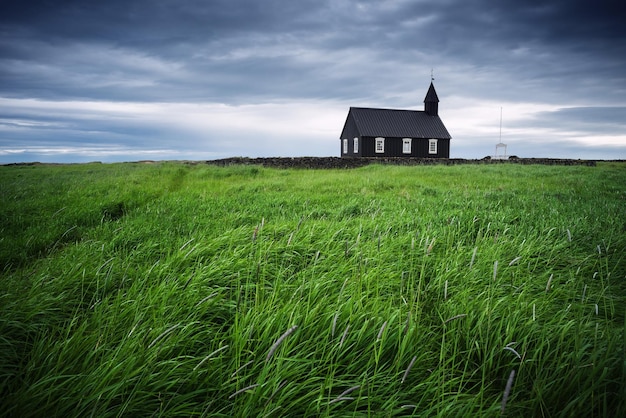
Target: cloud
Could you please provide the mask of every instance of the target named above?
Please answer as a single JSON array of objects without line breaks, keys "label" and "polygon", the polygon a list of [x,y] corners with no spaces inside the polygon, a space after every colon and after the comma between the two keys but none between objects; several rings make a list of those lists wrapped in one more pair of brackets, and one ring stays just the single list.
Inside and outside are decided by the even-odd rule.
[{"label": "cloud", "polygon": [[[109,147],[114,158],[123,158],[121,150],[128,149],[128,158],[137,158],[133,151],[165,152],[173,158],[189,155],[338,155],[338,138],[349,106],[363,106],[420,109],[433,69],[440,100],[440,112],[453,138],[452,153],[458,156],[483,156],[498,133],[500,106],[505,110],[503,131],[512,142],[531,144],[550,136],[553,140],[543,148],[527,147],[524,152],[575,156],[592,149],[593,155],[624,156],[624,108],[626,104],[626,15],[618,2],[482,0],[413,1],[319,0],[290,1],[284,0],[186,0],[113,0],[92,4],[79,1],[55,2],[36,0],[27,2],[6,2],[0,5],[0,98],[3,108],[0,124],[0,150],[34,148],[79,150],[81,144],[102,155]],[[597,144],[609,147],[603,155]]]},{"label": "cloud", "polygon": [[291,102],[254,105],[233,106],[221,104],[94,102],[76,101],[62,102],[25,99],[0,99],[0,105],[12,110],[7,116],[0,118],[0,133],[5,139],[0,150],[0,156],[15,158],[20,155],[41,153],[46,156],[87,155],[105,160],[115,160],[126,152],[131,156],[171,155],[170,158],[201,159],[222,158],[235,155],[249,156],[334,155],[338,146],[338,127],[343,126],[343,107],[332,103],[312,101],[295,103]]}]

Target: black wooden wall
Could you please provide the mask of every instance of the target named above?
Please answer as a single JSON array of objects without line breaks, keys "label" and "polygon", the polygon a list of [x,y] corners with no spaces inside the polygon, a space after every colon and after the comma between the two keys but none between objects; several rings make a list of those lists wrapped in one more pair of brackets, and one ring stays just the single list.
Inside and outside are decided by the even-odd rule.
[{"label": "black wooden wall", "polygon": [[348,157],[402,157],[425,158],[449,158],[450,150],[450,140],[446,139],[438,139],[437,154],[428,154],[428,139],[416,138],[412,139],[411,153],[407,154],[403,153],[403,138],[385,138],[384,153],[375,153],[375,137],[364,137],[359,140],[359,150],[358,154],[354,154],[354,146],[352,137],[348,139],[348,154],[343,154],[343,140],[340,141],[340,155]]}]

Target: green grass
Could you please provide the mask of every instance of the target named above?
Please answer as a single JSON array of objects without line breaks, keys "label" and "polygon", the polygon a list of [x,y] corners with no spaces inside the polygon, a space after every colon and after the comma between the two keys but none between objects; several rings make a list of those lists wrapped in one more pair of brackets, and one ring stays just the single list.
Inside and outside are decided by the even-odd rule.
[{"label": "green grass", "polygon": [[[501,416],[538,416],[612,417],[626,414],[626,165],[601,163],[596,167],[489,165],[402,167],[374,165],[352,170],[281,170],[250,166],[218,167],[161,162],[153,165],[134,164],[0,167],[0,416],[333,416]],[[503,406],[507,381],[515,369],[512,385]]]}]

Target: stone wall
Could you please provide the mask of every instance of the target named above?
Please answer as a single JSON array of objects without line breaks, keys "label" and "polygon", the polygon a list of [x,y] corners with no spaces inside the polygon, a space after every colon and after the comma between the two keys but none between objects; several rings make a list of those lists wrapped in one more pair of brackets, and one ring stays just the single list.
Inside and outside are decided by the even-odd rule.
[{"label": "stone wall", "polygon": [[371,164],[398,165],[433,165],[437,164],[444,165],[475,164],[532,164],[555,165],[577,165],[596,166],[596,160],[581,160],[538,158],[513,158],[506,160],[491,159],[487,158],[481,159],[452,159],[430,158],[395,158],[391,157],[385,158],[351,158],[329,157],[271,157],[261,158],[234,157],[223,159],[206,161],[206,164],[221,166],[238,165],[260,165],[265,167],[284,168],[295,168],[318,169],[356,168]]}]

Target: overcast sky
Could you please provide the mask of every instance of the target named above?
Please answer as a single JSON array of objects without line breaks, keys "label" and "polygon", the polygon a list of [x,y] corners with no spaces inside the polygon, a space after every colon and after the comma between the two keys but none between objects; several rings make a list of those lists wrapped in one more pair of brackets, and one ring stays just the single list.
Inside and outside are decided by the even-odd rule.
[{"label": "overcast sky", "polygon": [[626,159],[626,10],[622,0],[377,0],[110,0],[104,1],[0,0],[0,163],[23,161],[67,162],[184,159],[202,160],[238,156],[339,156],[340,135],[350,106],[423,110],[423,102],[433,71],[441,118],[452,136],[451,158],[479,158],[493,154],[501,136],[510,154],[526,157]]}]

